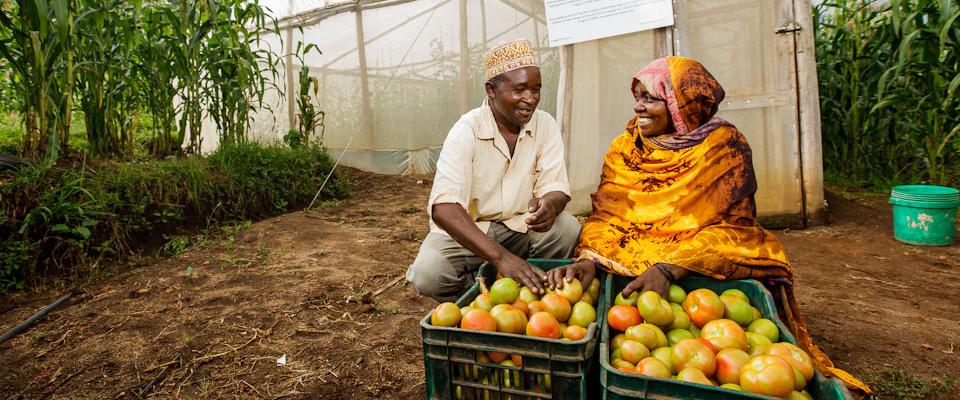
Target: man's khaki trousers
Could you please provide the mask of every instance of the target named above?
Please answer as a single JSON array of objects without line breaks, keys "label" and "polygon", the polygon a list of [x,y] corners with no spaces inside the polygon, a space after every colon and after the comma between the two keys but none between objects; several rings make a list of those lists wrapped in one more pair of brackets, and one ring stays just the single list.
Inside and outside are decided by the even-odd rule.
[{"label": "man's khaki trousers", "polygon": [[[406,273],[406,280],[413,283],[420,293],[431,297],[441,302],[455,300],[475,283],[475,274],[484,260],[459,244],[451,237],[440,233],[430,232],[426,237],[415,260]],[[488,237],[499,243],[509,251],[523,258],[565,258],[570,256],[578,241],[581,226],[575,217],[567,213],[561,213],[557,217],[551,229],[545,232],[533,232],[521,233],[510,230],[501,222],[492,222],[487,233]]]}]

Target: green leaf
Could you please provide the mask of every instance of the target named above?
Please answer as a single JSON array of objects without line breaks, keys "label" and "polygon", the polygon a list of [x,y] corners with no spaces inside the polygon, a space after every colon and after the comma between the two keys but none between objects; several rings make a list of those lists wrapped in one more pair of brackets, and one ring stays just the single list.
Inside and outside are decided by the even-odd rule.
[{"label": "green leaf", "polygon": [[91,232],[88,228],[83,226],[80,226],[73,229],[74,232],[80,235],[83,239],[87,239],[91,236]]},{"label": "green leaf", "polygon": [[71,230],[67,225],[63,224],[56,224],[52,226],[51,230],[54,232],[71,232]]}]

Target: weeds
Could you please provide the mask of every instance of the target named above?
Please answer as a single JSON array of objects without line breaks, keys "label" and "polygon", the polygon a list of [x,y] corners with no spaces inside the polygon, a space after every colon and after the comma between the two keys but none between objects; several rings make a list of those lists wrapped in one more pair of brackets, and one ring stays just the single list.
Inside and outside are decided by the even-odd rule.
[{"label": "weeds", "polygon": [[[91,274],[98,261],[145,250],[177,255],[191,245],[190,237],[183,234],[184,229],[222,230],[228,239],[225,246],[232,248],[232,239],[240,232],[250,228],[253,219],[281,212],[275,205],[282,202],[286,207],[302,207],[309,201],[332,166],[329,156],[320,148],[295,149],[262,147],[252,143],[226,147],[207,158],[191,157],[186,159],[129,163],[105,162],[56,166],[45,164],[25,167],[13,173],[0,174],[0,290],[23,287],[26,281],[43,277],[50,273],[69,272],[76,278]],[[336,175],[323,190],[324,201],[346,195],[351,184]]]},{"label": "weeds", "polygon": [[865,381],[873,388],[878,399],[933,399],[953,393],[956,382],[949,378],[935,378],[925,381],[915,377],[898,368],[887,368],[878,375],[865,375]]}]

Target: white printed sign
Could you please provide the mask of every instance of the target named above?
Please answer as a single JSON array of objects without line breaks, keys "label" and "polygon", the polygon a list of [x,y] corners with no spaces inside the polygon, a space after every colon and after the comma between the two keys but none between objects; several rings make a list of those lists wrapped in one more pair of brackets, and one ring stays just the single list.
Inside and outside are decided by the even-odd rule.
[{"label": "white printed sign", "polygon": [[552,47],[669,26],[674,24],[672,0],[545,0],[547,23],[550,45]]}]

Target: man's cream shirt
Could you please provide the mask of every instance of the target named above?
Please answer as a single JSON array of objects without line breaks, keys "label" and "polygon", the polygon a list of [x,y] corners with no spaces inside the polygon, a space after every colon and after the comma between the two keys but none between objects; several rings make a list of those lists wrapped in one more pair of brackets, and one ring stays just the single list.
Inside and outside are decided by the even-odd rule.
[{"label": "man's cream shirt", "polygon": [[[461,204],[483,233],[487,231],[492,221],[501,221],[511,230],[526,234],[529,202],[533,197],[540,197],[549,192],[558,191],[570,196],[570,187],[565,165],[564,150],[559,124],[548,112],[536,110],[530,122],[522,127],[512,158],[506,141],[498,130],[492,111],[486,99],[482,105],[461,116],[448,133],[439,156],[436,173],[428,204],[428,214],[432,213],[433,204],[450,203]],[[446,233],[433,222],[431,214],[430,222],[431,232]]]}]

